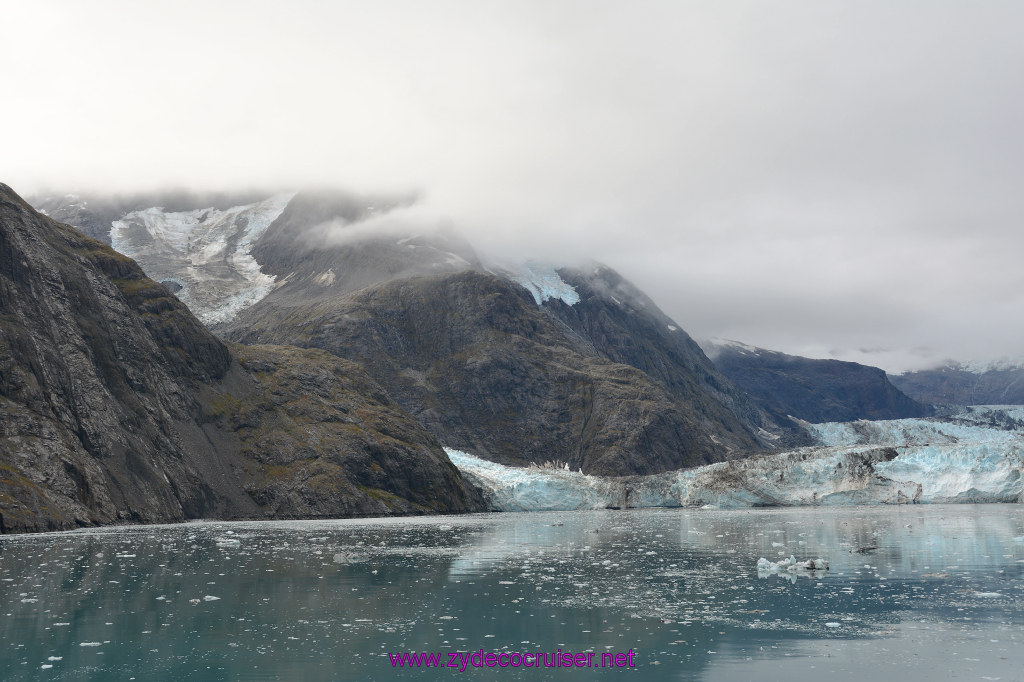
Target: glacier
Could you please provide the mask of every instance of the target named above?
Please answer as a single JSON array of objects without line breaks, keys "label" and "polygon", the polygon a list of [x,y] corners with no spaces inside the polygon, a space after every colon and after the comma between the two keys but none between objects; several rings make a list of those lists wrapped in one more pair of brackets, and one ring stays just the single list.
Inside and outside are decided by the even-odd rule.
[{"label": "glacier", "polygon": [[275,278],[262,272],[259,265],[250,253],[253,244],[283,212],[295,194],[287,192],[253,204],[236,206],[223,210],[209,208],[180,212],[166,212],[161,206],[131,212],[111,224],[111,243],[114,249],[138,262],[153,280],[174,282],[182,287],[176,294],[200,320],[207,324],[230,321],[239,311],[263,299],[275,287]]},{"label": "glacier", "polygon": [[571,307],[579,302],[580,298],[574,287],[564,281],[558,273],[554,265],[530,260],[516,267],[508,269],[508,276],[530,292],[538,306],[551,299],[559,299]]},{"label": "glacier", "polygon": [[818,444],[801,448],[649,476],[601,477],[555,468],[540,467],[514,468],[490,462],[459,450],[444,448],[454,465],[483,490],[493,508],[500,511],[560,511],[580,509],[663,507],[698,507],[731,508],[781,506],[940,503],[1024,503],[1024,406],[977,406],[949,417],[804,425]]}]

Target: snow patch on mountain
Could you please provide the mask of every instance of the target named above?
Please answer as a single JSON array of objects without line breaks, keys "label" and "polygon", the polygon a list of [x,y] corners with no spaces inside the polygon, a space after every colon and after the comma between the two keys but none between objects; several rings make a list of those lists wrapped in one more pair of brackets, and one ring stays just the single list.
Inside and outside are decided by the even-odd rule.
[{"label": "snow patch on mountain", "polygon": [[445,449],[454,464],[485,491],[493,508],[504,511],[534,511],[636,507],[712,506],[722,508],[776,506],[984,502],[1024,502],[1024,408],[990,407],[969,411],[946,420],[919,419],[808,425],[820,445],[650,476],[606,478],[556,469],[507,467],[455,450]]},{"label": "snow patch on mountain", "polygon": [[698,344],[708,357],[713,359],[724,350],[728,348],[744,355],[750,354],[758,357],[766,350],[747,344],[733,340],[721,338],[712,338],[706,339],[698,340]]},{"label": "snow patch on mountain", "polygon": [[227,322],[241,310],[259,301],[274,288],[274,277],[263,273],[250,252],[253,244],[281,214],[295,194],[280,194],[263,201],[222,210],[210,208],[181,212],[166,212],[161,206],[131,212],[111,224],[111,243],[116,250],[136,260],[152,279],[175,281],[183,287],[176,295],[205,323]]},{"label": "snow patch on mountain", "polygon": [[969,360],[965,362],[954,362],[949,365],[952,368],[980,375],[989,372],[1011,371],[1024,369],[1024,358],[1019,358],[1003,357],[999,359],[987,361],[979,361]]}]

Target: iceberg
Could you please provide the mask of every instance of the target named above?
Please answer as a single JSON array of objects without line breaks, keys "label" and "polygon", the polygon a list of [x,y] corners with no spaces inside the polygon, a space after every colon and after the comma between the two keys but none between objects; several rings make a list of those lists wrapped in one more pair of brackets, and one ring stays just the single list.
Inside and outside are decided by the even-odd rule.
[{"label": "iceberg", "polygon": [[1024,502],[1024,406],[988,406],[941,418],[806,425],[818,445],[650,476],[602,477],[559,469],[506,467],[461,451],[445,448],[453,463],[484,491],[492,508],[501,511],[544,511],[639,507],[714,507],[723,509],[772,506],[1011,502]]},{"label": "iceberg", "polygon": [[824,571],[829,571],[829,563],[822,558],[799,561],[795,558],[795,555],[791,555],[788,559],[784,559],[777,562],[773,562],[763,557],[758,560],[757,565],[757,570],[759,575],[763,573],[767,574],[788,572],[793,573]]}]

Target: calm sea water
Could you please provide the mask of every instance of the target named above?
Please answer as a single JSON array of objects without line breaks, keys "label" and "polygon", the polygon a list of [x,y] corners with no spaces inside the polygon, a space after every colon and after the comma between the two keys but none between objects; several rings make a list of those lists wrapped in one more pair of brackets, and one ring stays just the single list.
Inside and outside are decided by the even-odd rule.
[{"label": "calm sea water", "polygon": [[[727,510],[648,510],[484,515],[362,521],[225,523],[119,528],[0,538],[0,680],[195,680],[582,679],[630,676],[638,680],[1023,680],[1024,669],[1024,507],[1017,505]],[[566,652],[634,652],[635,668],[595,669],[537,668],[395,669],[389,652]],[[810,576],[758,576],[757,559],[790,557],[828,559],[832,570]]]}]

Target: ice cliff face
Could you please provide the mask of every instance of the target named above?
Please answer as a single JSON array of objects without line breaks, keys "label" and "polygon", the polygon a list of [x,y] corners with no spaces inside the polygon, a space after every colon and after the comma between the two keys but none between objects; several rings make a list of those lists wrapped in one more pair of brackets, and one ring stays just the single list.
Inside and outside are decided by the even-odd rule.
[{"label": "ice cliff face", "polygon": [[178,297],[206,324],[229,321],[241,310],[264,298],[274,288],[275,278],[264,273],[250,253],[253,244],[282,213],[295,194],[281,194],[262,201],[221,210],[210,208],[179,212],[168,212],[159,207],[133,211],[111,224],[111,243],[116,250],[136,260],[150,277],[170,285]]},{"label": "ice cliff face", "polygon": [[618,478],[589,476],[560,469],[504,467],[451,449],[448,456],[463,472],[485,489],[494,508],[505,511],[589,509],[629,507],[667,507],[711,505],[724,508],[771,506],[983,502],[1024,502],[1024,408],[977,407],[947,419],[918,419],[809,425],[808,429],[819,444],[790,451],[651,476]]}]

